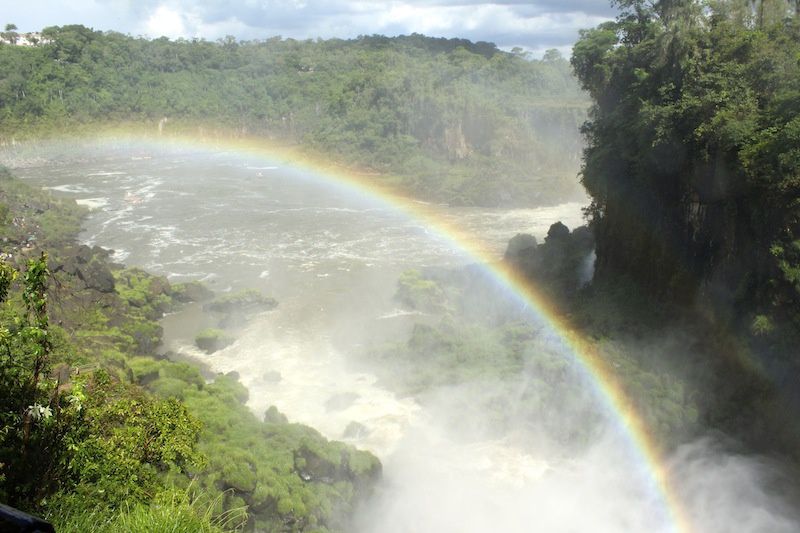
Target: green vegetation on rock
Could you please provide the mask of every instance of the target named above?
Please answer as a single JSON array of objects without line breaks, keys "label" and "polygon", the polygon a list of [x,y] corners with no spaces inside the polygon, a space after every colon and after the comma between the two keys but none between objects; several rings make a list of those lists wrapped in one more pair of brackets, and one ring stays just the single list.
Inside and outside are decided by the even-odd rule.
[{"label": "green vegetation on rock", "polygon": [[278,305],[277,301],[273,298],[262,295],[259,291],[252,289],[247,289],[242,291],[236,292],[219,297],[204,305],[204,310],[220,313],[249,313],[273,309]]},{"label": "green vegetation on rock", "polygon": [[[382,380],[402,394],[412,394],[424,401],[427,396],[444,389],[449,396],[469,403],[460,408],[482,412],[489,425],[483,430],[494,436],[509,431],[526,431],[532,440],[551,447],[558,454],[566,454],[591,444],[599,435],[605,421],[605,412],[598,403],[582,364],[541,326],[537,326],[513,299],[505,304],[493,281],[481,277],[480,271],[460,270],[405,273],[398,283],[398,296],[407,294],[409,280],[437,294],[437,307],[418,319],[406,340],[372,348],[365,356]],[[665,448],[679,443],[699,427],[702,396],[697,384],[652,362],[676,356],[680,346],[676,343],[653,343],[641,351],[615,327],[598,336],[588,323],[584,321],[585,333],[594,336],[593,344],[599,354],[616,372],[618,379],[657,440]],[[558,232],[563,225],[557,224],[548,239],[534,251],[535,239],[516,238],[507,257],[519,266],[535,267],[540,287],[551,283],[554,294],[571,287],[560,301],[563,313],[580,306],[587,297],[577,291],[575,265],[587,255],[585,228],[563,235]],[[623,314],[619,309],[616,314],[605,319],[616,326]],[[400,298],[412,309],[419,305],[412,299]],[[560,272],[553,268],[557,263],[564,268]]]},{"label": "green vegetation on rock", "polygon": [[197,334],[195,338],[195,344],[202,350],[208,353],[212,353],[228,346],[234,342],[233,338],[229,336],[222,330],[214,328],[208,328]]}]

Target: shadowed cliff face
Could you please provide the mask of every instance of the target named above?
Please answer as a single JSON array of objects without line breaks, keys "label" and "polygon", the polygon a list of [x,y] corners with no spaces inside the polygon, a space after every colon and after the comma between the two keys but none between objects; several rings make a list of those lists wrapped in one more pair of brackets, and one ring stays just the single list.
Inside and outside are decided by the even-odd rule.
[{"label": "shadowed cliff face", "polygon": [[[798,195],[796,141],[798,108],[796,89],[799,19],[777,9],[757,23],[748,11],[723,3],[701,13],[689,6],[669,6],[662,2],[643,10],[638,17],[624,18],[586,33],[576,46],[572,63],[583,86],[596,102],[584,129],[587,139],[582,180],[592,198],[591,222],[597,243],[597,279],[609,282],[624,276],[660,300],[685,304],[697,304],[745,329],[759,316],[797,331],[800,326],[800,287],[797,283],[800,216],[796,199]],[[678,20],[693,30],[683,33],[673,24]]]}]

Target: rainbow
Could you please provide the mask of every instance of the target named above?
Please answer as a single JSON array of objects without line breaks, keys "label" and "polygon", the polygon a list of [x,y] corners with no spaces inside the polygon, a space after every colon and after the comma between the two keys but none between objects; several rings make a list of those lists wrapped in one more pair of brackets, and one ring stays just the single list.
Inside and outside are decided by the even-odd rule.
[{"label": "rainbow", "polygon": [[270,164],[288,167],[309,176],[323,184],[337,188],[349,194],[359,195],[418,221],[456,249],[463,251],[483,267],[498,285],[529,308],[533,314],[555,334],[564,347],[579,363],[591,377],[599,395],[622,429],[631,445],[632,452],[645,469],[650,487],[662,502],[673,532],[689,533],[694,530],[679,494],[673,484],[667,464],[644,421],[623,389],[622,384],[610,364],[601,357],[594,346],[581,337],[541,291],[493,256],[480,241],[441,216],[435,206],[416,201],[383,184],[390,180],[376,180],[374,174],[335,164],[309,155],[294,148],[271,143],[265,139],[168,135],[161,136],[112,133],[99,137],[99,142],[159,148],[170,147],[193,150],[230,152],[243,156],[261,159]]}]

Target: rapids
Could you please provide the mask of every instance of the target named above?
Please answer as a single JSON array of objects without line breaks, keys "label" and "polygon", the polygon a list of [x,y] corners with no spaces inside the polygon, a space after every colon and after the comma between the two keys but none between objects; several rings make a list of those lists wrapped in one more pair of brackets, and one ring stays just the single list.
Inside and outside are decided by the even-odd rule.
[{"label": "rapids", "polygon": [[[236,342],[209,356],[193,346],[193,337],[209,320],[195,303],[163,319],[166,351],[201,361],[213,372],[236,371],[250,392],[249,406],[259,415],[273,404],[292,421],[310,425],[332,439],[343,440],[376,453],[384,464],[384,482],[356,519],[358,529],[365,532],[604,531],[681,531],[665,508],[640,461],[631,458],[630,443],[614,433],[583,456],[553,464],[512,434],[483,440],[463,439],[439,412],[444,404],[399,396],[353,362],[349,355],[372,343],[402,338],[416,317],[393,302],[398,276],[408,268],[463,266],[474,261],[446,239],[384,203],[311,174],[232,152],[130,145],[103,146],[49,154],[1,154],[19,177],[73,199],[90,209],[81,238],[85,243],[114,249],[113,259],[166,276],[172,281],[202,280],[219,293],[254,288],[279,300],[278,308],[244,319],[236,328]],[[561,219],[570,229],[582,223],[581,203],[527,209],[439,208],[442,217],[480,238],[499,260],[510,237],[524,231],[541,239],[551,224]],[[791,523],[768,522],[771,531],[791,531]],[[465,424],[481,415],[467,409],[457,414]],[[711,485],[717,501],[736,495]],[[708,514],[698,499],[700,518]]]}]

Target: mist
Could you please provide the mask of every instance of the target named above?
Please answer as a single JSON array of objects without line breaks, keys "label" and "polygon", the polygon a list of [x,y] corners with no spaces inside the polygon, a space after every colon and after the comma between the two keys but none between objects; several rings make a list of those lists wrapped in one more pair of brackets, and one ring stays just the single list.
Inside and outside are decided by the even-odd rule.
[{"label": "mist", "polygon": [[[466,447],[420,429],[403,440],[400,450],[384,460],[386,481],[361,517],[359,532],[451,531],[480,532],[496,530],[514,532],[543,531],[563,532],[582,531],[620,532],[627,531],[648,531],[661,532],[681,530],[671,523],[661,502],[644,488],[641,474],[622,451],[629,445],[618,437],[606,436],[581,454],[552,464],[535,459],[534,455],[510,452],[506,446],[478,445]],[[723,451],[711,438],[681,446],[669,460],[671,475],[693,531],[714,532],[744,531],[751,532],[796,532],[800,526],[796,509],[779,490],[767,488],[785,478],[776,465],[757,458],[739,456]]]},{"label": "mist", "polygon": [[[424,415],[415,418],[390,455],[383,457],[385,479],[371,500],[365,503],[356,523],[358,532],[456,531],[465,532],[504,531],[587,531],[620,532],[626,531],[787,532],[800,530],[794,475],[778,459],[743,453],[741,445],[725,435],[703,431],[676,437],[679,443],[664,457],[674,509],[668,509],[651,476],[651,470],[614,413],[609,413],[592,382],[567,353],[552,353],[553,343],[545,341],[532,349],[565,359],[558,369],[538,364],[534,355],[522,374],[501,382],[478,378],[471,383],[439,387],[420,396]],[[691,343],[690,334],[671,331],[665,338],[631,341],[628,350],[650,350],[652,359]],[[559,383],[557,389],[541,392],[541,380]],[[531,408],[530,394],[544,396],[542,402]],[[661,368],[676,377],[680,372]]]}]

